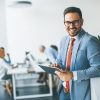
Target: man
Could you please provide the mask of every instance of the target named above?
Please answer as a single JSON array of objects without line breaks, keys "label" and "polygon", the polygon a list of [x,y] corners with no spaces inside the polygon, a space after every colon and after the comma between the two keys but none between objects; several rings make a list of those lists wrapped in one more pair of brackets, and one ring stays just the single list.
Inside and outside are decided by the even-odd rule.
[{"label": "man", "polygon": [[[57,63],[51,65],[54,67],[60,67],[64,70],[61,72],[56,71],[56,73],[61,80],[60,86],[59,89],[60,100],[91,100],[91,95],[90,82],[90,78],[97,77],[99,77],[100,75],[100,42],[93,36],[84,31],[86,30],[82,29],[83,21],[82,14],[80,9],[76,7],[69,7],[65,9],[64,14],[64,23],[68,36],[66,36],[62,39],[60,47],[60,51],[59,55],[57,59]],[[73,42],[71,41],[72,39],[73,41]],[[70,52],[72,53],[69,53]]]},{"label": "man", "polygon": [[11,93],[12,89],[12,87],[11,82],[7,79],[11,79],[11,75],[8,75],[6,74],[8,69],[12,68],[11,67],[10,64],[11,66],[11,62],[9,54],[5,55],[5,51],[3,47],[0,47],[0,80],[4,80],[5,83],[3,84],[5,88],[10,96],[12,95],[12,91]]}]

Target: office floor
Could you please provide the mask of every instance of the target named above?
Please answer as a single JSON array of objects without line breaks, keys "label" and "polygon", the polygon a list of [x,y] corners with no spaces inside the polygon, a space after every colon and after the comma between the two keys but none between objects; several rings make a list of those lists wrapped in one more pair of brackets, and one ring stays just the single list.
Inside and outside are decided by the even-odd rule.
[{"label": "office floor", "polygon": [[[41,86],[43,87],[40,86],[38,87],[31,88],[33,87],[30,88],[26,87],[28,88],[23,88],[17,89],[17,95],[27,95],[25,94],[29,95],[28,94],[36,93],[34,94],[41,93],[45,93],[49,92],[48,86]],[[33,98],[29,99],[20,99],[23,100],[58,100],[58,95],[55,88],[54,90],[53,88],[53,96],[49,97]],[[13,97],[10,97],[0,83],[0,100],[14,100]],[[19,99],[18,98],[18,100],[19,100]]]}]

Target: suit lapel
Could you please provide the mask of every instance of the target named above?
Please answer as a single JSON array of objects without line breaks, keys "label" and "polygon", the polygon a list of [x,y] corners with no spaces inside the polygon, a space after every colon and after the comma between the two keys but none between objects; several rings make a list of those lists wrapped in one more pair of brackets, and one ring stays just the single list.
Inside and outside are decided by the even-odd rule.
[{"label": "suit lapel", "polygon": [[75,69],[74,67],[77,55],[77,53],[79,49],[81,41],[84,35],[85,31],[82,30],[79,34],[75,42],[74,48],[73,48],[72,61],[70,69],[72,70]]},{"label": "suit lapel", "polygon": [[70,41],[70,37],[68,36],[64,45],[65,45],[64,56],[64,63],[65,67],[64,65],[65,68],[63,69],[66,69],[66,60],[67,56],[68,46]]}]

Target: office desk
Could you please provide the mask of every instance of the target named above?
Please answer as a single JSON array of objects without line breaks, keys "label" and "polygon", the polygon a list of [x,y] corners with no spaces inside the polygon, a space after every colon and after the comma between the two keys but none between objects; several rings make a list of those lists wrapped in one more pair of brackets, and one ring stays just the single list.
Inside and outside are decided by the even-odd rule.
[{"label": "office desk", "polygon": [[97,78],[91,78],[91,100],[100,100],[100,77],[95,77]]},{"label": "office desk", "polygon": [[[27,69],[29,68],[18,67],[20,68],[16,68],[10,69],[8,70],[7,74],[11,74],[12,76],[13,88],[13,92],[14,100],[19,99],[32,98],[41,97],[52,96],[52,77],[49,73],[49,93],[42,94],[38,94],[26,95],[22,96],[24,95],[20,96],[17,96],[16,93],[16,81],[14,80],[16,80],[15,76],[19,74],[28,74],[28,73]],[[44,72],[41,68],[37,66],[36,68],[35,66],[35,71],[36,73],[40,72]],[[34,84],[34,83],[33,82],[33,84]]]}]

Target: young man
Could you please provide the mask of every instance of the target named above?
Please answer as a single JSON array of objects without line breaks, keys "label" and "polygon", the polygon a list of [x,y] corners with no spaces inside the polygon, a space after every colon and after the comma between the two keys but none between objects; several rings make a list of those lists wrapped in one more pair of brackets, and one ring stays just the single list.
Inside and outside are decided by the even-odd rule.
[{"label": "young man", "polygon": [[57,59],[57,64],[52,64],[53,67],[60,67],[64,70],[62,72],[58,72],[58,70],[56,73],[61,80],[60,86],[59,89],[60,100],[91,100],[91,95],[90,82],[90,78],[97,77],[99,77],[100,75],[100,43],[97,39],[97,38],[89,34],[83,29],[82,30],[83,21],[82,14],[80,9],[76,7],[69,7],[64,10],[64,24],[66,29],[67,35],[62,39],[60,47],[60,51],[59,55]]}]

